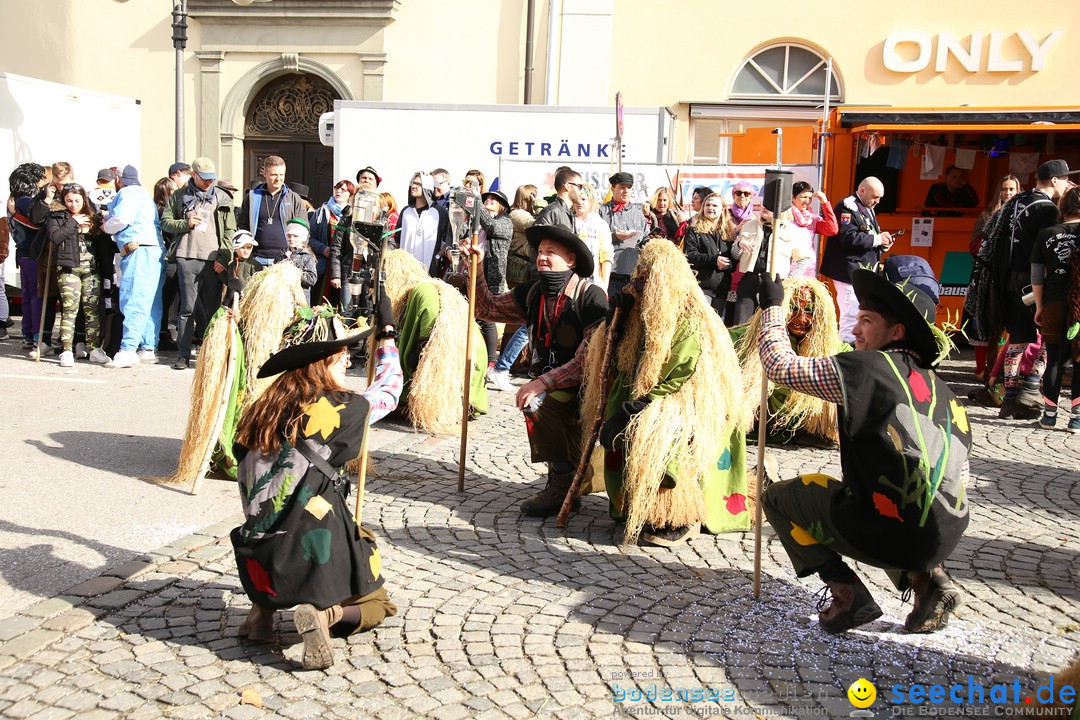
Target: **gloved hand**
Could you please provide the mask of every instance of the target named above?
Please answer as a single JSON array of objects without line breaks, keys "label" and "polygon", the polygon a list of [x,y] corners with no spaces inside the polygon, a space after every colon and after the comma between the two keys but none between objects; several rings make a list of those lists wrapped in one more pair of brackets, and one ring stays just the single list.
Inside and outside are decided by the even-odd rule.
[{"label": "gloved hand", "polygon": [[599,437],[601,445],[609,451],[614,449],[614,441],[617,436],[624,432],[631,419],[651,402],[651,398],[646,396],[636,400],[624,401],[608,420],[603,423]]},{"label": "gloved hand", "polygon": [[395,325],[391,301],[390,300],[387,293],[383,290],[380,295],[375,315],[375,326],[378,332],[387,326],[393,327]]},{"label": "gloved hand", "polygon": [[758,296],[759,306],[763,309],[771,307],[778,307],[783,303],[784,293],[784,287],[778,275],[774,277],[770,277],[766,271],[761,271],[757,274],[759,283],[758,290]]},{"label": "gloved hand", "polygon": [[609,320],[613,317],[616,310],[621,310],[623,314],[630,310],[634,305],[636,301],[635,296],[624,290],[616,292],[609,296],[608,301],[608,312],[607,316]]}]

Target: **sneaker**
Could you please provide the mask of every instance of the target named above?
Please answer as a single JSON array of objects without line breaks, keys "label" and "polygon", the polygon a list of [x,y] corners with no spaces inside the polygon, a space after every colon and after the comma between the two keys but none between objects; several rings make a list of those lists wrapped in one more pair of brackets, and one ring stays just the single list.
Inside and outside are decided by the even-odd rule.
[{"label": "sneaker", "polygon": [[9,317],[3,320],[0,320],[0,328],[6,329],[12,327],[15,321]]},{"label": "sneaker", "polygon": [[37,360],[44,354],[45,354],[47,346],[41,343],[37,343],[39,344],[32,345],[32,349],[29,351],[28,355],[30,359]]},{"label": "sneaker", "polygon": [[0,329],[0,340],[5,340],[9,338],[9,334],[7,330],[8,329],[0,328]]},{"label": "sneaker", "polygon": [[141,349],[143,350],[138,350],[136,354],[139,362],[149,364],[159,362],[154,350],[150,349]]},{"label": "sneaker", "polygon": [[1051,413],[1045,410],[1039,420],[1039,426],[1044,429],[1054,429],[1056,425],[1056,413]]},{"label": "sneaker", "polygon": [[1080,433],[1080,413],[1073,413],[1067,425],[1066,431],[1071,434],[1076,434]]},{"label": "sneaker", "polygon": [[29,351],[35,347],[35,343],[32,339],[28,339],[24,337],[21,349]]},{"label": "sneaker", "polygon": [[172,364],[172,368],[176,370],[184,370],[189,368],[189,362],[188,358],[178,357],[176,361]]},{"label": "sneaker", "polygon": [[92,363],[106,364],[110,362],[109,356],[100,348],[95,348],[90,351],[88,359]]},{"label": "sneaker", "polygon": [[73,367],[75,358],[72,351],[65,351],[60,354],[59,363],[61,367]]},{"label": "sneaker", "polygon": [[509,379],[509,371],[498,371],[492,368],[487,371],[487,380],[495,390],[506,392],[512,392],[514,389]]},{"label": "sneaker", "polygon": [[85,343],[77,343],[75,346],[74,357],[78,359],[86,359],[88,356],[88,352]]},{"label": "sneaker", "polygon": [[[838,634],[873,621],[883,614],[881,609],[860,579],[853,575],[849,584],[830,580],[818,595],[819,625],[830,634]],[[832,601],[826,608],[825,603]]]},{"label": "sneaker", "polygon": [[914,594],[914,607],[905,620],[905,629],[912,633],[927,633],[936,631],[946,626],[950,615],[961,603],[959,591],[940,565],[929,572],[907,572],[910,587],[903,595],[904,600]]},{"label": "sneaker", "polygon": [[140,359],[136,351],[124,350],[119,350],[116,354],[110,361],[105,364],[105,367],[112,368],[128,368],[133,367],[139,364]]}]

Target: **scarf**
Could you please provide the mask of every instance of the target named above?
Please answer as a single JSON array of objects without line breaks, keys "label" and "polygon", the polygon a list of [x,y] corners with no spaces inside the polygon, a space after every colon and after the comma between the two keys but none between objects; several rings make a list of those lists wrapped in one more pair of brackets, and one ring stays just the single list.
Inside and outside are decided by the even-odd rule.
[{"label": "scarf", "polygon": [[204,191],[200,190],[195,184],[194,180],[190,179],[185,193],[183,197],[183,209],[186,214],[211,203],[213,199],[214,185],[212,184]]},{"label": "scarf", "polygon": [[572,269],[559,272],[553,271],[539,271],[539,280],[544,297],[548,299],[556,299],[566,286],[573,273]]},{"label": "scarf", "polygon": [[811,226],[815,219],[814,212],[807,210],[802,210],[798,208],[793,204],[791,207],[793,221],[798,226],[806,228]]},{"label": "scarf", "polygon": [[753,202],[749,202],[744,208],[740,208],[737,204],[733,203],[729,208],[736,225],[751,217],[754,211],[754,206]]},{"label": "scarf", "polygon": [[335,198],[332,195],[326,203],[326,205],[334,218],[340,218],[343,210],[345,206],[337,202]]},{"label": "scarf", "polygon": [[623,211],[627,207],[627,203],[614,203],[613,206],[612,212],[619,212]]}]

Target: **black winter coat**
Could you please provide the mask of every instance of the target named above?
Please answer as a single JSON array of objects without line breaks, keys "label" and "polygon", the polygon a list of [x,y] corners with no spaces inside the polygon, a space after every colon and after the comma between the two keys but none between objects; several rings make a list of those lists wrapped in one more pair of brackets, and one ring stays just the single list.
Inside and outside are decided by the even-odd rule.
[{"label": "black winter coat", "polygon": [[[723,240],[719,232],[702,233],[688,225],[684,239],[683,248],[688,261],[696,274],[699,285],[706,294],[712,297],[725,297],[731,284],[731,275],[734,264],[731,252],[732,242]],[[719,257],[726,257],[731,264],[724,270],[717,269],[717,261]]]},{"label": "black winter coat", "polygon": [[66,209],[61,212],[53,212],[47,217],[44,227],[45,238],[55,246],[54,255],[56,265],[61,268],[70,269],[78,268],[80,264],[80,256],[84,240],[88,249],[92,254],[94,250],[93,237],[98,234],[96,228],[91,229],[92,234],[79,235],[78,225],[73,216]]}]

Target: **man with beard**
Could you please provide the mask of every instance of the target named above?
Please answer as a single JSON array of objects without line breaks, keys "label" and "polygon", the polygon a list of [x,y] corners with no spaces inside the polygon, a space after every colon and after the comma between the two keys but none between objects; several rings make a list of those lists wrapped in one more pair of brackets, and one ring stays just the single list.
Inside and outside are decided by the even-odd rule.
[{"label": "man with beard", "polygon": [[[522,503],[521,512],[532,517],[546,517],[557,514],[571,485],[581,452],[581,431],[578,395],[586,347],[591,336],[607,313],[608,305],[604,292],[590,282],[594,260],[584,241],[572,232],[558,225],[534,226],[526,230],[526,237],[536,256],[537,280],[523,284],[497,297],[492,295],[482,271],[476,274],[476,317],[494,322],[523,323],[528,327],[535,378],[517,389],[516,406],[525,412],[532,462],[545,462],[549,466],[545,489]],[[476,255],[478,267],[483,267],[484,249],[465,245],[463,249]]]}]

